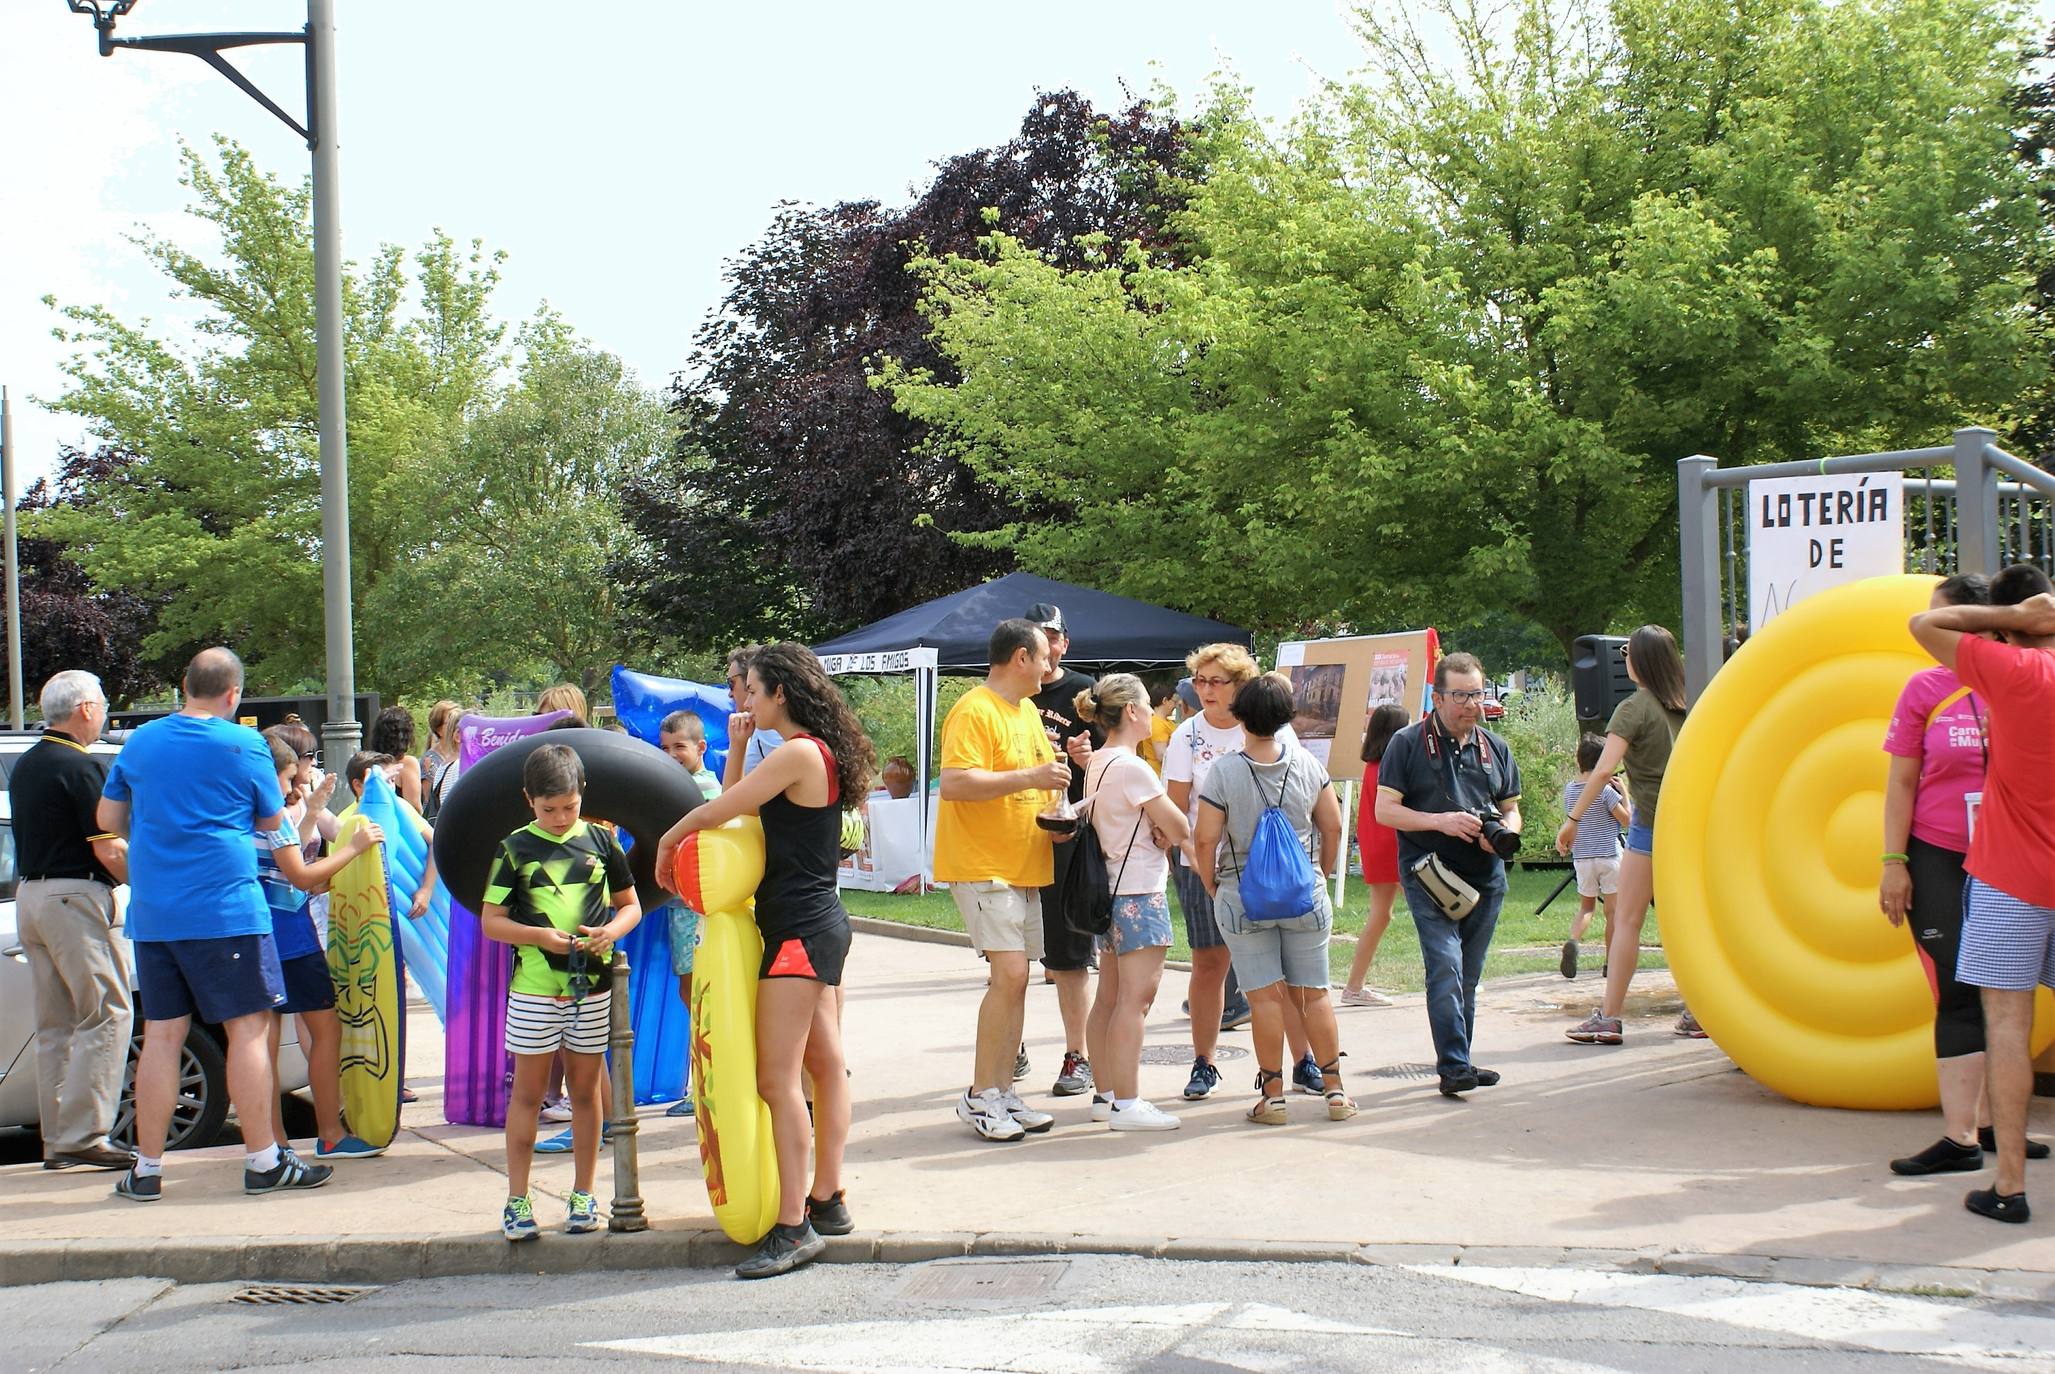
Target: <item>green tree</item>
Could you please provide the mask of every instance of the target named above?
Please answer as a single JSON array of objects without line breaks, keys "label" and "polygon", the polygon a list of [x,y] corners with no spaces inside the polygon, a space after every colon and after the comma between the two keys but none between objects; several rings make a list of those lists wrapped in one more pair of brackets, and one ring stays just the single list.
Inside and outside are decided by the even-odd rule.
[{"label": "green tree", "polygon": [[2023,44],[2008,11],[1985,0],[1618,0],[1605,12],[1572,0],[1528,0],[1488,17],[1467,0],[1437,0],[1386,19],[1360,12],[1369,67],[1275,135],[1249,116],[1239,92],[1214,92],[1197,161],[1207,169],[1172,222],[1189,260],[1171,265],[1131,244],[1106,243],[1096,268],[1067,274],[1003,234],[981,254],[920,261],[935,342],[961,378],[888,362],[878,382],[952,454],[1038,516],[984,537],[1016,545],[1022,564],[1270,630],[1335,619],[1366,628],[1511,614],[1544,627],[1557,641],[1675,608],[1674,461],[1697,451],[1737,464],[1918,441],[2003,408],[2047,371],[2022,304],[2037,228],[2032,180],[2011,149],[2012,93]]},{"label": "green tree", "polygon": [[[132,592],[160,609],[143,651],[154,658],[200,642],[228,642],[240,648],[260,685],[320,677],[322,666],[318,430],[309,188],[282,186],[233,142],[217,138],[215,160],[187,147],[183,180],[194,196],[191,211],[218,235],[219,257],[209,258],[147,233],[134,240],[182,296],[202,308],[189,341],[175,342],[148,321],[128,322],[102,306],[65,305],[56,337],[76,350],[66,369],[72,385],[53,407],[84,418],[98,440],[135,458],[89,479],[83,498],[37,515],[36,531],[59,541],[99,589]],[[422,465],[457,442],[502,363],[501,328],[487,310],[500,259],[437,234],[411,258],[392,245],[344,273],[354,589],[360,598],[415,554]],[[384,651],[374,624],[358,633],[360,664],[377,663]]]},{"label": "green tree", "polygon": [[589,693],[602,687],[610,664],[649,647],[624,627],[628,618],[610,568],[646,562],[650,552],[623,520],[618,496],[632,484],[649,479],[676,444],[676,423],[661,397],[639,385],[621,360],[578,339],[560,317],[544,310],[519,333],[520,366],[514,385],[449,448],[423,456],[408,500],[429,533],[418,550],[379,582],[364,604],[364,622],[377,628],[381,680],[466,688],[491,668],[525,668],[577,679]]}]

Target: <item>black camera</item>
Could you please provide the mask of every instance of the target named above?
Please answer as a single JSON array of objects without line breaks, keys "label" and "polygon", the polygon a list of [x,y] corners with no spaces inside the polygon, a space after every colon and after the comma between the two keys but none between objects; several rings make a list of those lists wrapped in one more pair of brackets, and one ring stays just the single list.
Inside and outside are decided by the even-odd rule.
[{"label": "black camera", "polygon": [[1494,808],[1486,808],[1475,812],[1481,823],[1482,838],[1501,860],[1510,860],[1517,854],[1521,846],[1521,833],[1503,825],[1503,813]]}]

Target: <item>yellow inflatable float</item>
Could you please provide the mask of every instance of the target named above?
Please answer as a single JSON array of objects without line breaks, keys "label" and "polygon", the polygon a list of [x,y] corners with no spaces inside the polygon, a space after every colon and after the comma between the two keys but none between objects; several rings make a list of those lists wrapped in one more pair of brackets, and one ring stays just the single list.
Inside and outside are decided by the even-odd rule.
[{"label": "yellow inflatable float", "polygon": [[677,852],[674,877],[683,902],[703,916],[691,987],[691,1069],[700,1151],[708,1194],[718,1223],[729,1238],[746,1245],[758,1242],[777,1220],[781,1192],[769,1110],[756,1091],[754,1019],[763,940],[753,917],[753,895],[765,868],[764,840],[759,818],[745,815],[717,828],[687,835]]},{"label": "yellow inflatable float", "polygon": [[[1656,902],[1663,942],[1680,989],[1711,1038],[1751,1077],[1789,1098],[1813,1105],[1866,1109],[1917,1109],[1937,1104],[1932,998],[1910,936],[1881,915],[1876,895],[1887,762],[1880,745],[1899,693],[1910,675],[1933,665],[1906,630],[1909,617],[1927,607],[1936,578],[1905,576],[1869,580],[1816,595],[1777,617],[1719,671],[1688,717],[1663,783],[1655,850]],[[2055,1039],[2055,1002],[2044,989],[2037,1004],[2035,1052]]]}]

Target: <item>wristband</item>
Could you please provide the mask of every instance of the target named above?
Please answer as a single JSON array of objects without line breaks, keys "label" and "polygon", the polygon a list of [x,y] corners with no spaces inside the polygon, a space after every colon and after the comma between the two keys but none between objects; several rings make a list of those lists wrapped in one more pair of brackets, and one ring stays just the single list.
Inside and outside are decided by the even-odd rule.
[{"label": "wristband", "polygon": [[1887,852],[1881,855],[1881,862],[1890,863],[1909,864],[1909,853]]}]

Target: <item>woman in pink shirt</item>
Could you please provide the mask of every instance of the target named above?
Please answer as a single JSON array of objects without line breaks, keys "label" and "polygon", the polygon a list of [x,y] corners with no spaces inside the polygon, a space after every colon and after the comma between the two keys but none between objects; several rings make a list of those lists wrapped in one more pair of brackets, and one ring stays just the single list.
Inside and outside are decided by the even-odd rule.
[{"label": "woman in pink shirt", "polygon": [[[1964,864],[1969,846],[1969,795],[1982,792],[1988,760],[1987,708],[1950,667],[1936,667],[1914,674],[1901,693],[1883,746],[1892,759],[1886,796],[1880,908],[1895,927],[1911,918],[1912,933],[1936,1001],[1935,1048],[1945,1135],[1920,1153],[1891,1161],[1894,1174],[1917,1176],[1981,1170],[1992,1132],[1982,1091],[1984,1082],[1984,1024],[1979,989],[1957,981],[1956,966],[1963,925]],[[1986,604],[1990,597],[1987,577],[1964,573],[1938,585],[1932,607]]]}]

